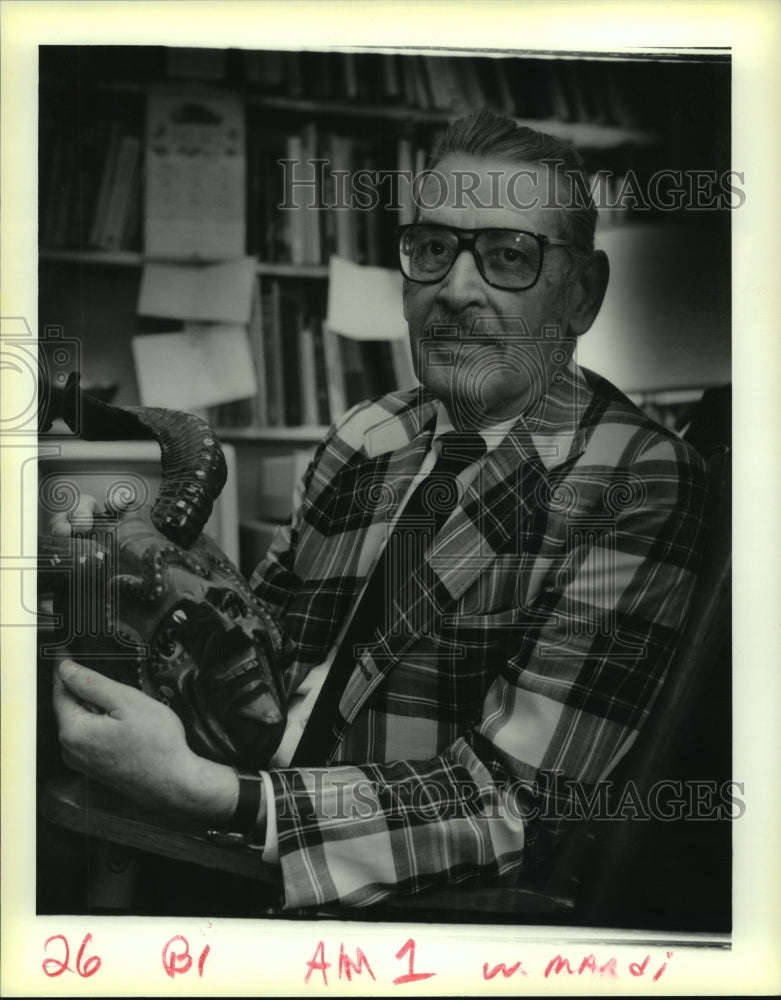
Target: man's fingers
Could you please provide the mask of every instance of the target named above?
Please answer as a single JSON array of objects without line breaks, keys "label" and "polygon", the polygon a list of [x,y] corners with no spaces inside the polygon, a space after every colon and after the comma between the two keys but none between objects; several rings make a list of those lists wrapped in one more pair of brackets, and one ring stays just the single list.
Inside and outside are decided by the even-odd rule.
[{"label": "man's fingers", "polygon": [[[62,660],[57,667],[57,677],[70,694],[108,714],[116,713],[122,706],[132,689],[99,673],[70,660]],[[57,695],[57,689],[55,684],[55,699]]]},{"label": "man's fingers", "polygon": [[95,517],[103,512],[101,506],[94,496],[84,494],[79,497],[76,507],[69,511],[54,513],[50,523],[50,534],[69,537],[75,529],[87,530],[92,527]]}]

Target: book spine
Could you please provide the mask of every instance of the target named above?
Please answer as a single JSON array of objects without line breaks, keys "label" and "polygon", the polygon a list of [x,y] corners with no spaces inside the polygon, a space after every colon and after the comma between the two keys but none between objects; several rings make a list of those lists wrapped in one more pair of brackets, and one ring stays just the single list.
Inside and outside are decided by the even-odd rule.
[{"label": "book spine", "polygon": [[317,401],[317,410],[316,423],[323,425],[329,425],[331,421],[328,380],[328,373],[325,356],[324,334],[321,321],[315,317],[311,321],[314,352],[315,382]]},{"label": "book spine", "polygon": [[323,355],[328,396],[328,404],[330,421],[335,421],[345,413],[347,409],[344,369],[339,341],[339,336],[324,323],[322,327]]},{"label": "book spine", "polygon": [[298,335],[299,313],[298,303],[288,294],[280,294],[280,331],[284,392],[284,406],[283,417],[285,426],[299,426],[302,422],[301,396],[299,382],[299,340]]},{"label": "book spine", "polygon": [[267,406],[267,422],[269,426],[283,426],[285,410],[280,312],[280,289],[277,281],[272,281],[268,291],[262,297],[262,310],[264,359],[266,376]]},{"label": "book spine", "polygon": [[316,166],[310,165],[310,161],[316,159],[318,147],[317,127],[311,122],[304,127],[302,134],[302,166],[303,176],[308,179],[313,176],[315,186],[313,194],[307,189],[305,207],[300,209],[304,231],[306,262],[311,263],[321,263],[321,216],[322,194],[320,187],[320,173]]},{"label": "book spine", "polygon": [[267,426],[269,422],[268,401],[268,374],[266,366],[266,355],[263,319],[263,308],[259,282],[256,277],[253,284],[253,296],[250,322],[248,330],[250,346],[253,358],[257,389],[256,394],[252,402],[249,422],[252,426],[259,427]]},{"label": "book spine", "polygon": [[301,405],[300,410],[300,420],[305,425],[312,426],[318,424],[319,420],[314,337],[312,327],[300,316],[298,330],[298,359],[299,389]]},{"label": "book spine", "polygon": [[140,139],[133,135],[124,135],[119,147],[111,190],[108,201],[105,224],[99,246],[108,250],[118,250],[121,245],[133,191],[135,175],[139,168],[140,148]]},{"label": "book spine", "polygon": [[[356,213],[340,206],[333,211],[336,217],[336,249],[337,255],[349,260],[357,260],[358,252]],[[333,170],[339,171],[338,182],[343,189],[348,205],[351,193],[349,182],[352,176],[353,154],[353,140],[332,133],[330,141],[331,161]]]},{"label": "book spine", "polygon": [[[397,151],[397,166],[403,177],[404,172],[408,172],[414,176],[416,165],[413,149],[412,140],[406,137],[399,137]],[[415,210],[412,194],[413,190],[412,186],[404,184],[400,188],[400,196],[402,200],[402,206],[399,217],[401,225],[414,222]]]},{"label": "book spine", "polygon": [[120,143],[120,132],[119,123],[114,121],[111,125],[109,138],[106,151],[100,185],[91,227],[89,242],[91,246],[98,247],[102,246],[103,233],[104,233],[113,181],[114,171]]},{"label": "book spine", "polygon": [[[290,259],[293,264],[299,265],[307,263],[307,241],[304,210],[298,205],[297,207],[285,210],[289,237]],[[297,179],[302,177],[303,168],[303,143],[301,135],[296,132],[288,136],[286,142],[286,158],[292,162],[287,165],[292,177]]]},{"label": "book spine", "polygon": [[372,373],[368,371],[366,366],[361,342],[348,337],[338,336],[338,341],[341,352],[344,380],[346,403],[348,407],[357,404],[372,395],[369,384]]}]

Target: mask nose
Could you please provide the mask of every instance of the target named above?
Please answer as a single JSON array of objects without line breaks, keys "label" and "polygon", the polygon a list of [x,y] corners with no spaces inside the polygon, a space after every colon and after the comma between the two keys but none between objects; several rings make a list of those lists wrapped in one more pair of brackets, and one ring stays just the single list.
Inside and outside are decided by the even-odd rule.
[{"label": "mask nose", "polygon": [[238,710],[238,714],[249,719],[271,725],[282,722],[284,717],[278,702],[270,692],[264,692]]}]

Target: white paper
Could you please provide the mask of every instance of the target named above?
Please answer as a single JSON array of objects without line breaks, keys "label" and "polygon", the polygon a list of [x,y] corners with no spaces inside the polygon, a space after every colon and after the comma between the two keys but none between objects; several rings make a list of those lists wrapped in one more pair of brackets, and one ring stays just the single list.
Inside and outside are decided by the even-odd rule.
[{"label": "white paper", "polygon": [[244,111],[237,95],[182,86],[151,88],[148,105],[145,168],[145,253],[150,256],[199,257],[210,259],[232,257],[243,253],[246,235],[245,176],[246,169]]},{"label": "white paper", "polygon": [[393,270],[378,267],[358,265],[334,255],[330,261],[327,325],[333,331],[349,338],[363,340],[398,340],[407,338],[408,330],[402,307],[402,275]]},{"label": "white paper", "polygon": [[227,262],[209,265],[150,263],[144,266],[139,296],[138,311],[140,315],[215,323],[248,324],[250,320],[256,261],[250,257],[241,257]]},{"label": "white paper", "polygon": [[138,336],[131,339],[141,402],[143,406],[160,406],[189,411],[254,396],[257,390],[253,362],[246,329],[240,326],[193,324],[183,332]]}]

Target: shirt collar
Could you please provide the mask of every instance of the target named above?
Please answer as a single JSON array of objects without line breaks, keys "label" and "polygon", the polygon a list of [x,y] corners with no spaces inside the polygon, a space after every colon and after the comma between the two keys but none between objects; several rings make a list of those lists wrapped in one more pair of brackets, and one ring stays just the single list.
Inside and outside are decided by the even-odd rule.
[{"label": "shirt collar", "polygon": [[[557,373],[539,399],[521,417],[515,416],[484,427],[479,432],[485,441],[487,454],[496,449],[516,425],[522,425],[529,434],[535,446],[539,449],[545,465],[549,470],[583,448],[584,431],[579,425],[587,404],[593,396],[575,359],[571,357],[566,366]],[[434,446],[442,434],[455,429],[442,401],[435,400],[436,421],[434,429]]]},{"label": "shirt collar", "polygon": [[[510,430],[517,423],[518,417],[512,417],[481,428],[478,432],[486,444],[486,453],[489,453],[498,446]],[[442,401],[436,401],[436,421],[433,442],[435,447],[442,434],[456,430]]]}]

